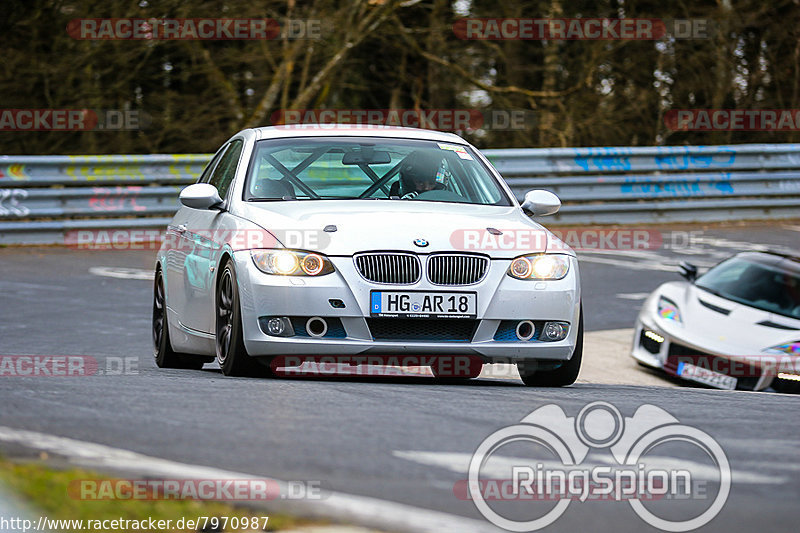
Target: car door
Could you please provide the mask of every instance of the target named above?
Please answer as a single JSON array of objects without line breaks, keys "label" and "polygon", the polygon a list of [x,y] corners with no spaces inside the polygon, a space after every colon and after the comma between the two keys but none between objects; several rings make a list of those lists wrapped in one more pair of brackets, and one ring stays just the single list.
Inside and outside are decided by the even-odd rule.
[{"label": "car door", "polygon": [[[195,210],[185,206],[181,206],[168,226],[166,240],[169,245],[166,251],[166,288],[168,307],[174,312],[181,323],[185,323],[184,316],[187,306],[187,291],[191,291],[191,284],[187,282],[187,259],[194,244],[194,238],[187,238],[187,229],[192,214]],[[205,182],[207,183],[229,145],[225,144],[220,148],[203,171],[197,183]]]},{"label": "car door", "polygon": [[184,292],[186,299],[186,305],[183,315],[183,323],[187,328],[206,333],[213,333],[215,324],[214,278],[222,248],[229,233],[225,218],[230,217],[225,208],[241,157],[244,142],[240,139],[236,139],[231,142],[208,179],[208,183],[216,187],[220,196],[225,202],[222,209],[209,209],[205,210],[191,209],[186,224],[187,255],[185,259],[185,282],[188,288]]}]

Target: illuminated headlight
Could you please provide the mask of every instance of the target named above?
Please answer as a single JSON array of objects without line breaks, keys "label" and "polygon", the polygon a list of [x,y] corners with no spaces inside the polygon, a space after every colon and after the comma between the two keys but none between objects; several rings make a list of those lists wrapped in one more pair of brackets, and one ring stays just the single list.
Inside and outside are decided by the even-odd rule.
[{"label": "illuminated headlight", "polygon": [[268,274],[281,275],[308,276],[316,276],[328,274],[335,271],[330,260],[317,253],[286,250],[269,250],[267,251],[254,251],[250,253],[256,266],[262,271]]},{"label": "illuminated headlight", "polygon": [[664,342],[665,338],[662,336],[650,330],[645,330],[644,335],[645,337],[654,341],[660,344]]},{"label": "illuminated headlight", "polygon": [[517,279],[530,280],[558,280],[564,278],[569,270],[569,256],[556,254],[540,254],[534,255],[522,256],[514,259],[511,264],[508,271],[508,275]]},{"label": "illuminated headlight", "polygon": [[682,323],[680,312],[676,304],[668,298],[661,296],[658,302],[658,315],[664,319]]}]

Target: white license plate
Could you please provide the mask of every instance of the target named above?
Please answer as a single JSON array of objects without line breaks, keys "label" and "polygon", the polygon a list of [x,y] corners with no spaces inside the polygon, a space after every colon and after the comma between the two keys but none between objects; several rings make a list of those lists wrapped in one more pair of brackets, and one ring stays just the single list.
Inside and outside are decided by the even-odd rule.
[{"label": "white license plate", "polygon": [[737,378],[716,372],[691,364],[680,362],[678,365],[677,373],[680,377],[697,382],[718,388],[723,389],[731,390],[735,389],[737,382]]},{"label": "white license plate", "polygon": [[371,291],[370,316],[385,317],[426,318],[477,318],[477,293],[453,292],[391,291]]}]

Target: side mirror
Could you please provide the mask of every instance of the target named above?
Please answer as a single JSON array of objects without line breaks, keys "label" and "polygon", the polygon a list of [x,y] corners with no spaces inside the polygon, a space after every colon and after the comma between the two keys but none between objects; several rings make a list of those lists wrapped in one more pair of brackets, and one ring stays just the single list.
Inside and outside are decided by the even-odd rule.
[{"label": "side mirror", "polygon": [[697,277],[698,271],[698,267],[690,263],[684,261],[679,263],[678,270],[681,276],[690,282],[694,282]]},{"label": "side mirror", "polygon": [[561,205],[560,199],[553,193],[545,190],[531,190],[526,193],[523,202],[521,206],[523,210],[529,212],[534,216],[544,216],[554,214],[560,209]]},{"label": "side mirror", "polygon": [[224,202],[220,197],[216,187],[207,183],[197,183],[185,187],[181,192],[179,198],[181,203],[185,206],[196,209],[209,209],[220,205]]}]

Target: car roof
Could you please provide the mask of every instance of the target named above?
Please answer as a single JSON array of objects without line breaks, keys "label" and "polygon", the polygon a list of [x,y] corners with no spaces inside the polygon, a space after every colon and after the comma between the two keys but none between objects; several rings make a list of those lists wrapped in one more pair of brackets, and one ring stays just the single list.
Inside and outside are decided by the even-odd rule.
[{"label": "car roof", "polygon": [[467,145],[467,141],[456,135],[451,133],[415,128],[373,125],[349,124],[303,124],[299,125],[276,126],[253,128],[257,140],[299,137],[337,137],[346,136],[400,138],[437,141]]}]

